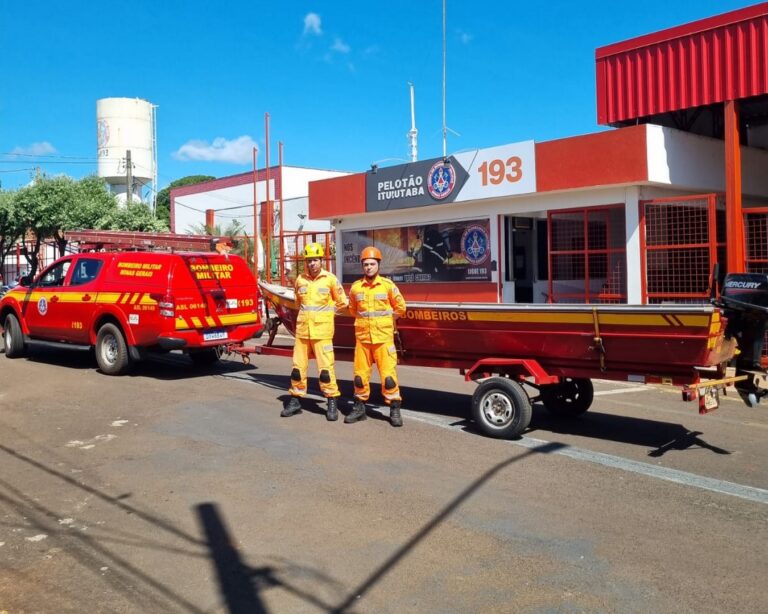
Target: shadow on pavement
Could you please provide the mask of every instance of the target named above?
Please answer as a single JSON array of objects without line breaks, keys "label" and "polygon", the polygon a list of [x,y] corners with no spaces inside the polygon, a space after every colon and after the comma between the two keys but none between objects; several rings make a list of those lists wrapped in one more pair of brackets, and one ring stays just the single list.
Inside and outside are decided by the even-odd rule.
[{"label": "shadow on pavement", "polygon": [[[252,370],[256,367],[234,360],[222,360],[212,365],[203,367],[194,365],[189,357],[179,352],[151,353],[143,360],[135,364],[127,377],[148,377],[159,380],[180,380],[219,374],[234,373]],[[41,342],[33,342],[28,345],[27,357],[18,359],[38,363],[52,365],[70,369],[99,371],[93,350],[83,346],[54,345]]]},{"label": "shadow on pavement", "polygon": [[539,430],[555,433],[571,435],[631,444],[651,448],[647,456],[660,457],[672,450],[681,451],[694,448],[708,449],[717,454],[731,454],[731,452],[708,443],[699,437],[701,432],[691,431],[681,424],[648,419],[616,415],[592,410],[577,418],[565,418],[552,415],[541,404],[534,405],[534,412],[530,428],[526,434],[531,434]]}]

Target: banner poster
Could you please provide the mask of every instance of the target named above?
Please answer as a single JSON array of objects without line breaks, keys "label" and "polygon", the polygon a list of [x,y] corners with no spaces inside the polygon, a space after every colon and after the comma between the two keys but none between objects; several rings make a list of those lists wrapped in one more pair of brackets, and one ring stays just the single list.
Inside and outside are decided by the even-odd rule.
[{"label": "banner poster", "polygon": [[364,247],[372,245],[380,249],[383,258],[379,273],[390,278],[396,283],[425,283],[436,282],[491,281],[490,223],[488,219],[477,219],[382,229],[342,232],[342,282],[351,283],[362,276],[359,255]]}]

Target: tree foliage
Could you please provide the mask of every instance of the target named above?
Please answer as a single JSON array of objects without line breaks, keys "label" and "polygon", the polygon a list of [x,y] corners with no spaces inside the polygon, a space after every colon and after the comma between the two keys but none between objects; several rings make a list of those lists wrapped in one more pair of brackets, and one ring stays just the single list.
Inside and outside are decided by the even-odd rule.
[{"label": "tree foliage", "polygon": [[168,230],[167,225],[162,221],[154,217],[148,206],[143,203],[134,203],[129,206],[116,209],[111,217],[109,230],[117,230],[149,232],[164,232]]},{"label": "tree foliage", "polygon": [[187,230],[193,234],[200,234],[218,237],[227,237],[231,242],[233,246],[232,253],[243,257],[251,266],[254,260],[253,253],[253,239],[246,234],[244,224],[235,219],[230,222],[227,226],[222,228],[221,224],[216,224],[213,226],[202,224],[194,224],[189,226]]},{"label": "tree foliage", "polygon": [[156,215],[158,219],[163,221],[170,227],[170,192],[172,188],[196,184],[215,179],[213,176],[201,175],[193,175],[178,179],[170,183],[169,185],[158,192],[156,200]]},{"label": "tree foliage", "polygon": [[0,272],[4,271],[5,260],[14,248],[16,243],[24,234],[18,219],[15,201],[15,192],[0,192]]},{"label": "tree foliage", "polygon": [[32,236],[34,241],[30,249],[25,249],[24,253],[33,275],[38,271],[40,247],[44,242],[55,241],[60,255],[64,255],[67,242],[66,231],[87,229],[161,232],[169,230],[167,224],[155,218],[144,203],[134,203],[121,207],[103,179],[91,176],[76,181],[68,177],[48,177],[44,175],[35,179],[33,183],[14,192],[0,192],[0,265],[17,240]]}]

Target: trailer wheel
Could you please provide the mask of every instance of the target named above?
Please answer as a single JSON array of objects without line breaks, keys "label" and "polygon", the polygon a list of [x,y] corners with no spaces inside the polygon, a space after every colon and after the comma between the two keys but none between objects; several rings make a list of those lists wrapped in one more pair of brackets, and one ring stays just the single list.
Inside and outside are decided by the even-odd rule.
[{"label": "trailer wheel", "polygon": [[10,314],[5,318],[3,338],[6,357],[11,358],[15,358],[23,356],[26,352],[26,346],[20,324],[17,318],[14,314]]},{"label": "trailer wheel", "polygon": [[125,337],[119,327],[111,323],[106,323],[99,329],[96,342],[95,351],[97,364],[102,372],[108,375],[121,375],[127,372],[131,365],[131,361]]},{"label": "trailer wheel", "polygon": [[557,384],[542,386],[540,390],[541,399],[546,409],[553,414],[560,417],[577,417],[585,413],[590,407],[594,398],[594,388],[590,379],[580,378],[564,378],[561,382]]},{"label": "trailer wheel", "polygon": [[218,363],[224,351],[222,346],[218,346],[213,348],[208,348],[189,352],[189,356],[194,366],[200,368],[208,367]]},{"label": "trailer wheel", "polygon": [[472,396],[472,414],[475,422],[483,433],[494,438],[510,438],[518,436],[529,426],[532,415],[532,409],[530,400],[527,394],[520,384],[510,379],[499,377],[493,377],[481,383]]}]

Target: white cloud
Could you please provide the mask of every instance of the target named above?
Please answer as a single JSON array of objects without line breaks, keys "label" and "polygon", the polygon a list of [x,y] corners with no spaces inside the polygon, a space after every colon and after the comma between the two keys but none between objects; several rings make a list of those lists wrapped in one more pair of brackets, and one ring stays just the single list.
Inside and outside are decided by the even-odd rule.
[{"label": "white cloud", "polygon": [[36,142],[26,146],[20,146],[16,147],[10,152],[11,154],[26,155],[41,155],[52,154],[57,152],[56,148],[46,141],[41,142]]},{"label": "white cloud", "polygon": [[315,13],[311,12],[304,16],[304,28],[303,35],[316,35],[318,36],[322,34],[322,30],[321,19],[319,15]]},{"label": "white cloud", "polygon": [[331,45],[331,50],[340,53],[345,54],[349,53],[351,49],[349,45],[337,36],[334,40],[332,47]]},{"label": "white cloud", "polygon": [[246,135],[232,140],[228,140],[222,137],[215,138],[212,143],[200,140],[190,140],[173,153],[173,157],[179,160],[186,161],[192,160],[199,161],[209,161],[242,164],[250,163],[252,159],[252,151],[256,144],[250,136]]},{"label": "white cloud", "polygon": [[468,44],[473,40],[474,36],[470,33],[459,30],[458,32],[460,40],[464,45]]}]

